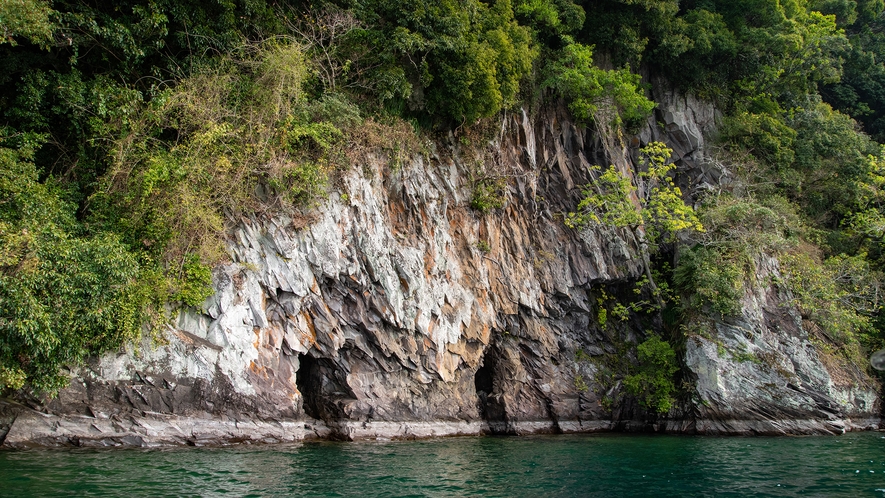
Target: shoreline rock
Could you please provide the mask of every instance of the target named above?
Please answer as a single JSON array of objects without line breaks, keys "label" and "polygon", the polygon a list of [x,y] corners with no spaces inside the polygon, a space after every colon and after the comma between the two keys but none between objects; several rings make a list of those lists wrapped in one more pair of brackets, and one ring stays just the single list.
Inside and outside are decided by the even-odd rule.
[{"label": "shoreline rock", "polygon": [[46,414],[22,407],[0,445],[1,449],[21,449],[54,447],[81,448],[124,447],[163,448],[188,446],[208,447],[256,444],[280,444],[316,440],[377,441],[465,436],[479,436],[492,433],[516,436],[535,434],[624,433],[658,433],[692,435],[742,436],[835,435],[858,431],[878,430],[882,419],[842,420],[787,420],[769,421],[747,420],[698,420],[689,424],[679,421],[663,421],[656,423],[569,420],[553,422],[549,420],[516,422],[505,428],[491,429],[488,423],[479,421],[371,421],[367,422],[341,421],[330,426],[319,420],[287,420],[223,419],[209,415],[188,417],[155,413],[136,416],[104,418],[81,416]]}]

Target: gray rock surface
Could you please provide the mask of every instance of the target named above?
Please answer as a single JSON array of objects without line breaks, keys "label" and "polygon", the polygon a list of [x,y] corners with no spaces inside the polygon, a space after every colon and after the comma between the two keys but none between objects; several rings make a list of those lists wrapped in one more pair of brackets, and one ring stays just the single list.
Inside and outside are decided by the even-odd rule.
[{"label": "gray rock surface", "polygon": [[[878,386],[855,366],[840,364],[838,360],[818,351],[797,312],[786,304],[788,293],[773,286],[749,288],[742,300],[742,314],[738,317],[714,321],[707,331],[694,334],[686,341],[685,363],[696,379],[697,405],[698,415],[691,429],[704,434],[776,434],[843,433],[848,430],[872,428],[878,425],[879,401]],[[756,282],[769,282],[780,276],[777,260],[765,258],[757,262]]]},{"label": "gray rock surface", "polygon": [[[0,426],[9,428],[3,445],[151,445],[289,441],[307,438],[402,438],[460,434],[554,432],[651,429],[724,434],[837,432],[856,427],[863,417],[878,423],[877,386],[869,383],[844,386],[835,381],[808,341],[806,333],[768,288],[747,296],[745,315],[688,341],[685,362],[697,385],[698,404],[675,409],[670,419],[653,420],[620,391],[620,382],[603,381],[599,359],[618,352],[618,342],[636,342],[646,324],[628,320],[615,333],[599,324],[601,295],[628,295],[644,269],[631,233],[600,228],[580,231],[565,228],[561,215],[576,206],[582,186],[590,181],[588,165],[606,163],[598,141],[585,130],[574,126],[562,111],[548,110],[537,115],[505,114],[485,162],[509,178],[505,207],[483,215],[470,209],[471,179],[477,160],[452,136],[396,170],[382,157],[371,158],[346,173],[329,199],[312,213],[241,219],[230,235],[231,262],[214,270],[215,295],[200,309],[182,313],[158,344],[149,340],[124,352],[99,358],[72,374],[72,384],[53,400],[33,401],[27,406],[0,402]],[[713,186],[724,175],[704,162],[704,137],[714,124],[716,111],[692,98],[665,94],[659,116],[664,126],[653,123],[636,138],[632,152],[649,140],[663,140],[672,146],[682,174]],[[771,367],[717,355],[717,342],[771,359]]]}]

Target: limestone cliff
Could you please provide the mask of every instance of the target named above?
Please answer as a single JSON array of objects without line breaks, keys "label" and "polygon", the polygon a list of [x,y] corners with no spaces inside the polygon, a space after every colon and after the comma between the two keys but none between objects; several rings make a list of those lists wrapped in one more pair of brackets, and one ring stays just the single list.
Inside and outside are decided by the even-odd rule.
[{"label": "limestone cliff", "polygon": [[[878,388],[861,373],[829,370],[809,341],[806,329],[776,288],[748,289],[742,316],[714,322],[707,334],[687,337],[683,363],[692,396],[666,416],[653,419],[622,391],[620,381],[601,375],[601,359],[619,353],[619,345],[635,343],[659,318],[604,327],[599,320],[600,295],[627,295],[644,270],[635,239],[626,231],[599,229],[576,231],[565,227],[560,214],[574,209],[591,165],[609,161],[599,140],[590,131],[575,126],[562,110],[503,115],[481,158],[453,134],[427,146],[427,151],[395,169],[381,156],[353,165],[322,205],[302,215],[257,216],[239,221],[229,240],[231,262],[214,270],[215,294],[201,309],[183,313],[158,344],[148,340],[137,348],[96,359],[90,366],[72,373],[72,384],[51,402],[0,406],[0,417],[7,421],[5,444],[137,445],[291,441],[312,437],[414,437],[458,434],[645,429],[706,433],[832,433],[878,423]],[[656,115],[632,141],[630,152],[655,139],[673,147],[681,184],[690,189],[718,188],[728,175],[704,160],[705,136],[713,131],[715,109],[692,98],[659,91]],[[478,161],[509,179],[505,207],[483,215],[468,207]],[[746,362],[719,353],[719,347],[753,352],[766,362]],[[777,272],[776,262],[766,262],[759,271]]]}]

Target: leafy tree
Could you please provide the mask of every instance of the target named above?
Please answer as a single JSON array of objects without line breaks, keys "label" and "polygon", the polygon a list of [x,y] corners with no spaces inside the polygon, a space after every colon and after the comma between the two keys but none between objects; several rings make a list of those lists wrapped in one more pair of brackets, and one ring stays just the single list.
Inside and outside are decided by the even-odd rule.
[{"label": "leafy tree", "polygon": [[[86,356],[119,347],[125,341],[138,335],[147,318],[145,312],[151,295],[137,280],[142,274],[138,261],[113,233],[81,233],[74,217],[74,206],[63,201],[59,186],[39,183],[32,156],[39,139],[19,135],[6,138],[7,146],[0,148],[0,390],[7,388],[17,389],[27,385],[38,390],[53,390],[65,385],[66,379],[59,371],[61,366],[76,365]],[[9,147],[9,141],[20,142],[18,146]]]},{"label": "leafy tree", "polygon": [[518,0],[514,5],[515,16],[521,24],[531,27],[542,48],[558,49],[563,42],[580,30],[586,19],[584,9],[570,0]]},{"label": "leafy tree", "polygon": [[[645,268],[644,285],[647,285],[658,309],[665,307],[664,293],[657,283],[651,255],[659,250],[661,243],[673,243],[676,239],[676,234],[680,232],[704,230],[692,208],[684,203],[681,190],[675,185],[669,174],[675,166],[668,163],[672,151],[662,143],[652,142],[641,150],[641,169],[632,179],[622,174],[613,165],[583,189],[583,199],[579,202],[577,211],[568,213],[564,221],[567,226],[579,228],[591,225],[599,225],[629,229],[639,243],[639,249]],[[597,166],[592,171],[600,171]]]},{"label": "leafy tree", "polygon": [[796,130],[795,155],[792,175],[784,178],[783,190],[790,194],[822,228],[837,228],[842,221],[857,205],[860,192],[860,182],[865,178],[871,166],[868,157],[879,149],[866,135],[859,133],[857,123],[847,115],[832,110],[832,108],[815,97],[808,100],[803,107],[795,110],[787,123]]},{"label": "leafy tree", "polygon": [[387,2],[371,0],[360,5],[359,16],[373,22],[358,41],[372,46],[375,57],[365,60],[364,64],[375,67],[368,71],[357,71],[364,81],[378,79],[384,83],[372,85],[387,108],[427,112],[433,117],[467,123],[486,117],[515,102],[521,79],[528,75],[537,52],[531,43],[530,31],[514,19],[513,7],[509,0],[497,0],[487,3],[476,0],[408,0],[404,2]]},{"label": "leafy tree", "polygon": [[637,173],[636,186],[629,177],[622,176],[613,166],[600,175],[596,182],[583,189],[584,197],[578,205],[578,210],[567,215],[565,224],[575,227],[597,224],[636,230],[642,227],[649,241],[654,245],[660,242],[673,242],[676,234],[683,231],[704,231],[703,227],[691,207],[684,202],[681,191],[669,175],[676,166],[669,161],[672,151],[661,142],[653,142],[641,149],[641,170]]},{"label": "leafy tree", "polygon": [[43,47],[47,46],[52,37],[53,25],[50,19],[52,11],[46,2],[39,0],[9,0],[0,4],[0,44],[8,43],[12,45],[17,45],[16,37],[23,38],[36,45]]},{"label": "leafy tree", "polygon": [[856,206],[847,220],[847,224],[853,232],[878,243],[885,237],[885,189],[885,146],[880,146],[879,154],[867,156],[868,167],[865,178],[860,179],[858,186],[859,190]]},{"label": "leafy tree", "polygon": [[749,96],[765,93],[781,98],[792,96],[801,97],[819,84],[837,82],[841,68],[841,55],[848,47],[847,39],[837,26],[835,16],[826,16],[809,8],[804,1],[755,0],[739,2],[720,0],[652,0],[646,1],[604,0],[588,5],[588,21],[578,38],[582,43],[592,44],[613,55],[617,64],[647,62],[678,85],[737,103]]},{"label": "leafy tree", "polygon": [[640,84],[640,76],[632,73],[628,69],[614,70],[603,70],[593,65],[592,48],[578,43],[571,43],[563,48],[559,57],[547,67],[547,71],[549,75],[544,83],[546,87],[553,88],[569,102],[569,108],[575,118],[583,122],[589,122],[597,113],[602,102],[613,103],[615,111],[612,126],[619,127],[625,123],[634,125],[647,117],[656,104],[646,98]]},{"label": "leafy tree", "polygon": [[880,0],[872,0],[864,2],[834,1],[822,2],[821,8],[826,12],[834,12],[845,27],[851,46],[845,57],[843,76],[839,82],[826,86],[822,90],[823,98],[837,109],[850,115],[862,123],[865,131],[871,135],[880,143],[885,141],[885,17],[883,13],[885,6]]}]

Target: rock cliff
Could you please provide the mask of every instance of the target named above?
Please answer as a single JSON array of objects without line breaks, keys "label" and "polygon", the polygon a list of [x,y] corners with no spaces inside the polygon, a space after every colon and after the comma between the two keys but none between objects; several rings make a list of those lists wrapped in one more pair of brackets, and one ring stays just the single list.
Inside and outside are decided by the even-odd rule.
[{"label": "rock cliff", "polygon": [[[371,156],[345,173],[327,200],[309,213],[259,216],[238,220],[229,240],[231,262],[214,269],[215,295],[200,309],[183,313],[158,342],[149,339],[128,351],[95,359],[88,367],[71,372],[72,382],[55,400],[0,404],[0,434],[6,446],[211,444],[287,441],[316,437],[383,438],[465,434],[654,429],[678,432],[728,434],[828,433],[878,425],[878,387],[860,372],[826,363],[809,340],[808,332],[782,292],[771,286],[747,290],[742,316],[712,321],[705,333],[688,336],[682,361],[693,396],[666,416],[652,418],[623,392],[620,381],[602,375],[602,361],[643,337],[645,328],[660,326],[660,317],[634,318],[607,328],[599,318],[601,296],[629,296],[644,270],[636,241],[628,231],[598,229],[575,231],[564,226],[561,213],[574,209],[591,165],[609,161],[598,137],[572,123],[562,110],[549,109],[535,113],[506,113],[486,138],[490,145],[479,152],[451,133],[397,168],[382,157]],[[631,154],[648,141],[661,140],[673,148],[681,185],[691,190],[721,187],[728,174],[705,160],[705,137],[712,132],[716,115],[712,107],[689,97],[659,91],[656,115],[629,145]],[[471,209],[472,183],[483,175],[507,178],[506,206],[485,214]],[[752,353],[759,362],[720,353],[722,349]],[[777,261],[765,261],[759,271],[776,274]]]}]

